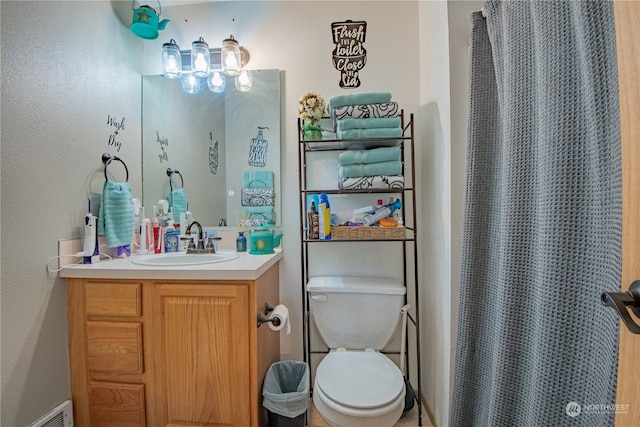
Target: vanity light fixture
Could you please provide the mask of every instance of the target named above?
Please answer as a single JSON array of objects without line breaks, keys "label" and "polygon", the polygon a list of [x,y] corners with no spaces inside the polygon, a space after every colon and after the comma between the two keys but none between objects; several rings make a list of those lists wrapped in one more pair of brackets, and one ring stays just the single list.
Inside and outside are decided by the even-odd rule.
[{"label": "vanity light fixture", "polygon": [[251,74],[242,68],[250,61],[250,54],[245,48],[241,47],[231,34],[228,39],[224,39],[222,48],[209,48],[203,37],[193,42],[191,50],[180,50],[175,40],[171,39],[169,43],[163,44],[162,59],[163,74],[166,78],[175,79],[182,78],[182,86],[186,93],[196,94],[207,85],[212,93],[220,93],[225,91],[227,76],[235,76],[237,90],[245,92],[250,91],[253,83]]}]

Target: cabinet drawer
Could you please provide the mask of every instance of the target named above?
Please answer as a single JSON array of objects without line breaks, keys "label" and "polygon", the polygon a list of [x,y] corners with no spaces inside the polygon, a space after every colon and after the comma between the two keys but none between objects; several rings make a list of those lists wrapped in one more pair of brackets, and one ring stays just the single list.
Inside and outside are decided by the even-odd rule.
[{"label": "cabinet drawer", "polygon": [[136,317],[141,316],[141,283],[129,283],[119,284],[90,282],[86,284],[85,292],[86,310],[87,315],[135,316]]},{"label": "cabinet drawer", "polygon": [[109,322],[87,321],[87,341],[88,369],[95,371],[130,373],[143,373],[143,355],[142,324],[138,322]]},{"label": "cabinet drawer", "polygon": [[132,384],[110,383],[92,382],[90,385],[90,395],[91,427],[109,427],[124,426],[131,427],[146,427],[145,397],[143,384]]}]

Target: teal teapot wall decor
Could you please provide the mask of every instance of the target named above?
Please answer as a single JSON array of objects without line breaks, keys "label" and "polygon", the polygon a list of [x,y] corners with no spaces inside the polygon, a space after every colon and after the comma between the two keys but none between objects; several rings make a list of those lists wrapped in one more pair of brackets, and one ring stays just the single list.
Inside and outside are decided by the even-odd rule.
[{"label": "teal teapot wall decor", "polygon": [[253,228],[250,234],[250,247],[249,254],[269,254],[274,253],[274,247],[279,247],[282,235],[282,233],[275,235],[274,231],[265,226]]},{"label": "teal teapot wall decor", "polygon": [[144,39],[152,40],[158,38],[158,30],[164,30],[167,24],[171,20],[165,19],[160,22],[159,18],[161,14],[161,6],[158,0],[159,12],[158,14],[152,7],[145,5],[135,8],[135,0],[132,2],[133,16],[132,23],[130,27],[131,31],[136,35]]}]

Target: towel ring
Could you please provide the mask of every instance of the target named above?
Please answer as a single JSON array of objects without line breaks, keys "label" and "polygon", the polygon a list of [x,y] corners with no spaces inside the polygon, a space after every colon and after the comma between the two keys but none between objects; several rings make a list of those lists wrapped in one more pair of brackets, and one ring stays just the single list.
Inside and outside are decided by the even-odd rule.
[{"label": "towel ring", "polygon": [[168,178],[169,176],[170,189],[173,190],[172,182],[171,178],[174,173],[176,173],[180,176],[181,180],[181,185],[183,189],[184,185],[184,180],[181,174],[178,170],[172,170],[171,168],[167,168],[167,171],[166,171]]},{"label": "towel ring", "polygon": [[125,162],[120,158],[116,156],[112,156],[111,154],[107,153],[103,153],[102,157],[102,161],[104,164],[104,173],[105,179],[106,181],[110,181],[107,175],[107,168],[111,162],[112,160],[118,161],[122,163],[125,169],[126,173],[126,182],[128,182],[129,174],[127,166]]}]

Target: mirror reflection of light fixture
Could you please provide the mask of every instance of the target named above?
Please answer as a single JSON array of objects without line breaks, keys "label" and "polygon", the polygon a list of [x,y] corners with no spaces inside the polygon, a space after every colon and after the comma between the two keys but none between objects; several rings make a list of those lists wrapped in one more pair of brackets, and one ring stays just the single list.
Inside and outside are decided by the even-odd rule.
[{"label": "mirror reflection of light fixture", "polygon": [[174,39],[171,39],[169,43],[163,44],[162,62],[163,66],[163,76],[170,79],[176,79],[181,77],[182,73],[182,60],[179,48]]},{"label": "mirror reflection of light fixture", "polygon": [[195,76],[200,78],[209,76],[210,70],[210,54],[208,45],[201,36],[200,38],[192,43],[191,58],[191,68],[192,72]]},{"label": "mirror reflection of light fixture", "polygon": [[200,92],[202,86],[202,82],[204,79],[196,77],[193,73],[187,73],[182,75],[181,82],[183,91],[189,94],[196,94]]},{"label": "mirror reflection of light fixture", "polygon": [[237,76],[240,72],[242,66],[240,49],[239,44],[234,38],[232,34],[228,39],[224,39],[222,44],[221,57],[222,68],[225,74],[232,76]]},{"label": "mirror reflection of light fixture", "polygon": [[253,76],[251,72],[247,70],[242,70],[235,78],[236,89],[241,92],[248,92],[251,90],[253,83]]},{"label": "mirror reflection of light fixture", "polygon": [[207,79],[207,83],[210,91],[216,93],[221,93],[225,91],[226,85],[226,75],[218,70],[210,73],[209,77]]},{"label": "mirror reflection of light fixture", "polygon": [[232,35],[227,39],[223,40],[223,48],[209,48],[203,37],[193,42],[191,50],[180,50],[175,40],[171,39],[169,43],[163,44],[162,60],[163,74],[166,78],[175,79],[182,77],[182,86],[184,91],[191,94],[197,93],[208,84],[210,92],[219,93],[224,92],[226,87],[226,76],[236,76],[236,89],[246,92],[252,89],[252,77],[248,72],[238,81],[239,75],[250,59],[250,54],[244,47],[240,47]]}]

